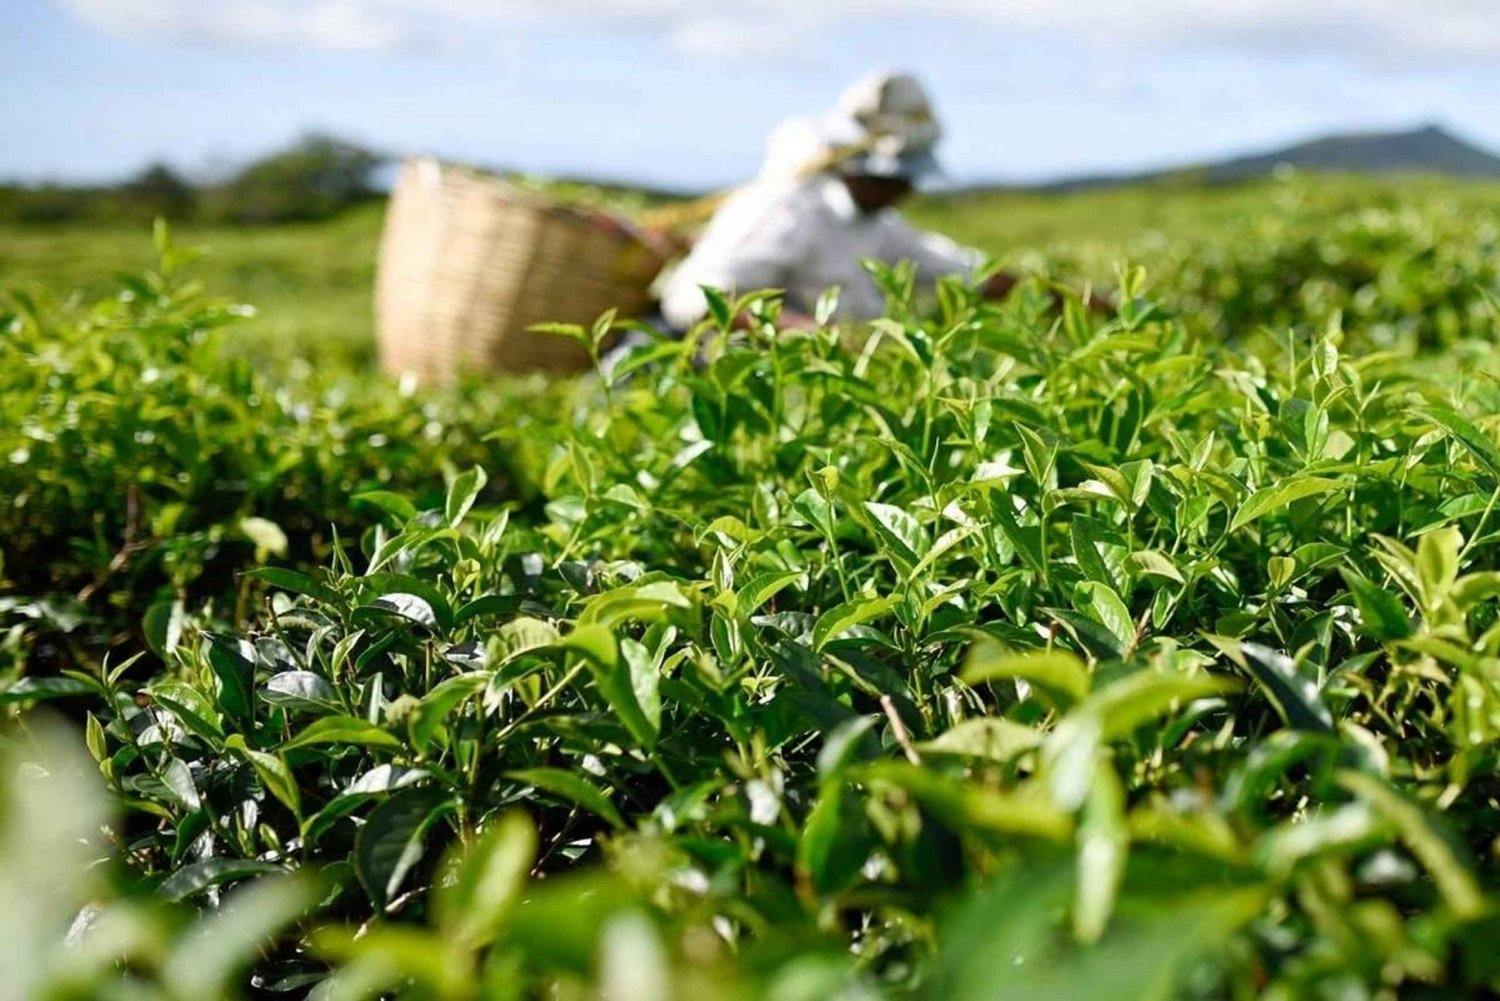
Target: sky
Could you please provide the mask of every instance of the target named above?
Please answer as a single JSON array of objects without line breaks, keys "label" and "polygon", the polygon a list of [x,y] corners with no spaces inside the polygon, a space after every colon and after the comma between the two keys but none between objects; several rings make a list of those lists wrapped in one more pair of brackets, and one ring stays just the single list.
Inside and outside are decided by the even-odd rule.
[{"label": "sky", "polygon": [[908,69],[927,83],[947,135],[940,153],[950,180],[1027,182],[1183,164],[1280,145],[1329,131],[1386,129],[1440,122],[1472,140],[1500,150],[1500,7],[1495,0],[717,0],[0,0],[0,179],[117,180],[156,160],[209,177],[316,128],[395,154],[423,152],[488,166],[697,189],[732,183],[755,172],[768,131],[783,117],[831,108],[844,85],[874,68]]}]

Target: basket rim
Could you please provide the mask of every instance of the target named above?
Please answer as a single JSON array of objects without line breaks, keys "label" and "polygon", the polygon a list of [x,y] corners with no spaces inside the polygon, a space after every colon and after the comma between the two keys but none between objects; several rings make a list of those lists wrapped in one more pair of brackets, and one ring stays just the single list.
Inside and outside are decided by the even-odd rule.
[{"label": "basket rim", "polygon": [[431,162],[441,171],[494,186],[507,199],[525,207],[559,219],[593,226],[601,219],[618,226],[625,234],[658,257],[663,265],[675,255],[662,244],[664,233],[625,214],[598,208],[582,208],[516,184],[511,178],[492,170],[423,154],[414,154],[402,158],[402,168]]}]

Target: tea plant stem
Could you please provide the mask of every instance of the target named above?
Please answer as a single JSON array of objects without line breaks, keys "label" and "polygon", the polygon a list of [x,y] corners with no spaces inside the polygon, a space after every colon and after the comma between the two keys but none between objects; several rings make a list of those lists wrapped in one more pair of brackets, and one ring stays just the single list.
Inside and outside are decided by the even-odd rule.
[{"label": "tea plant stem", "polygon": [[546,706],[572,682],[586,667],[582,664],[576,664],[565,673],[562,678],[530,706],[497,733],[496,742],[502,743],[522,724],[538,711]]},{"label": "tea plant stem", "polygon": [[892,733],[910,764],[921,765],[921,758],[913,746],[909,733],[889,694],[882,694],[879,701],[883,712],[891,726]]}]

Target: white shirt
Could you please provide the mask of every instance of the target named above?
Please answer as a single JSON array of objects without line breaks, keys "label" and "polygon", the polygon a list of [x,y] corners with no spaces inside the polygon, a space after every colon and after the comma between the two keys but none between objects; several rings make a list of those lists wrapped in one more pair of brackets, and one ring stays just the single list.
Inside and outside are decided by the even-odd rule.
[{"label": "white shirt", "polygon": [[700,286],[706,285],[735,295],[761,288],[785,289],[788,308],[810,313],[825,288],[840,288],[836,318],[851,321],[870,320],[883,314],[883,297],[859,263],[866,258],[893,264],[908,259],[917,266],[919,279],[931,284],[940,275],[966,273],[982,262],[982,255],[945,237],[916,230],[892,209],[868,215],[859,211],[842,180],[825,174],[802,179],[762,178],[736,193],[718,210],[689,255],[665,281],[661,291],[662,310],[670,325],[687,330],[705,315],[707,307]]}]

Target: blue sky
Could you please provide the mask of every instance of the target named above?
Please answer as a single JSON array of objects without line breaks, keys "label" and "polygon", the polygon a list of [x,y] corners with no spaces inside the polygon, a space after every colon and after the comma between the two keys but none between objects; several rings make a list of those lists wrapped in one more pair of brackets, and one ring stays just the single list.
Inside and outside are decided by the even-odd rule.
[{"label": "blue sky", "polygon": [[317,127],[398,153],[422,151],[489,165],[696,187],[729,183],[754,171],[768,130],[783,116],[829,107],[844,84],[871,68],[899,65],[927,81],[949,134],[942,155],[954,180],[1027,180],[1173,164],[1290,141],[1328,130],[1396,127],[1438,121],[1500,150],[1500,14],[1489,0],[847,0],[91,0],[0,0],[0,131],[0,178],[110,179],[159,159],[198,172],[224,168]]}]

